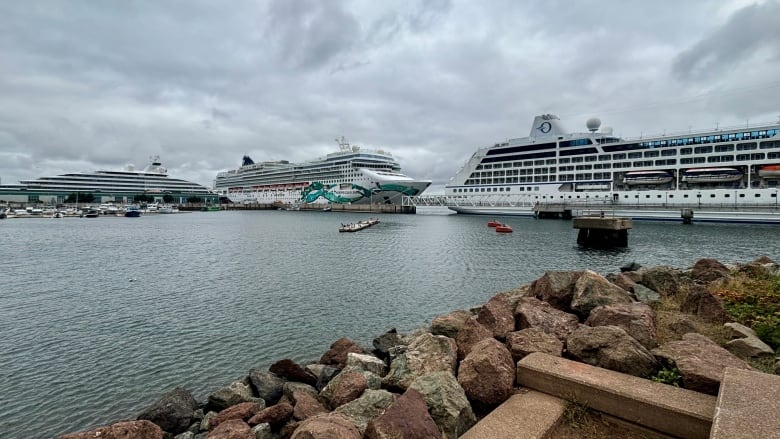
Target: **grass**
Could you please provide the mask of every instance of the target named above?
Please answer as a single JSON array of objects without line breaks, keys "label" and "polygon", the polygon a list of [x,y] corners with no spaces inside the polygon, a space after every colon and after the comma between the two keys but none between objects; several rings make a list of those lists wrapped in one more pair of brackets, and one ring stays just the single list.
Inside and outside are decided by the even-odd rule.
[{"label": "grass", "polygon": [[762,272],[743,273],[738,272],[723,282],[713,285],[712,292],[723,300],[725,308],[731,318],[735,321],[749,327],[755,331],[758,337],[774,349],[780,348],[780,276]]},{"label": "grass", "polygon": [[591,410],[585,405],[574,402],[570,402],[567,406],[564,412],[564,417],[561,423],[549,437],[559,439],[610,439],[614,438],[627,439],[650,439],[658,437],[637,429],[632,428],[613,422],[598,412]]}]

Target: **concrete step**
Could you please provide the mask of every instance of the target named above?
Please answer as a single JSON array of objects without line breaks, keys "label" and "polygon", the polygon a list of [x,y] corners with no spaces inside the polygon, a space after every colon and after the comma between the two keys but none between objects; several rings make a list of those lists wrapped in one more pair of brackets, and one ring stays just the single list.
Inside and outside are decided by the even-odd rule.
[{"label": "concrete step", "polygon": [[534,391],[527,391],[512,396],[465,433],[459,439],[546,439],[559,422],[565,411],[568,402],[555,397]]},{"label": "concrete step", "polygon": [[728,367],[724,372],[720,387],[710,439],[735,439],[776,438],[780,437],[780,385],[780,376],[766,374],[760,372],[737,369]]},{"label": "concrete step", "polygon": [[708,439],[715,410],[716,397],[663,384],[605,369],[541,353],[532,353],[518,362],[517,381],[522,386],[577,403],[635,424],[672,436],[689,439]]}]

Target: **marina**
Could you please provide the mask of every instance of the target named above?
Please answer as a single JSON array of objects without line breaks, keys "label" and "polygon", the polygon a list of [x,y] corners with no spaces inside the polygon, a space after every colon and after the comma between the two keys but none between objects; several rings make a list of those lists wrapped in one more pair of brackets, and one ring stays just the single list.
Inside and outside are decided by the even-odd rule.
[{"label": "marina", "polygon": [[533,216],[559,206],[570,216],[585,216],[606,212],[614,216],[626,216],[637,220],[680,221],[684,212],[692,212],[693,222],[730,222],[780,224],[778,197],[780,190],[780,123],[759,124],[627,139],[614,136],[612,128],[602,128],[599,118],[590,118],[586,124],[587,132],[569,132],[555,114],[536,115],[527,137],[509,139],[477,150],[445,187],[444,195],[426,195],[403,198],[404,206],[442,206],[460,214]]}]

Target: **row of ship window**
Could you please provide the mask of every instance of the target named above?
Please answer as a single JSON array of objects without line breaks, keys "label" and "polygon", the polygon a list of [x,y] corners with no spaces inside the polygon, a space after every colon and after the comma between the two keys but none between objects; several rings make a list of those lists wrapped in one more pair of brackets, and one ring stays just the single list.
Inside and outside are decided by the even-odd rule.
[{"label": "row of ship window", "polygon": [[[611,152],[639,149],[673,147],[683,145],[688,145],[727,142],[736,142],[746,140],[769,138],[780,132],[780,130],[770,129],[745,132],[700,136],[685,137],[665,140],[659,140],[640,142],[631,144],[611,145],[604,145],[603,150]],[[772,143],[770,142],[761,142],[764,143]]]},{"label": "row of ship window", "polygon": [[[454,193],[474,193],[511,192],[511,187],[491,187],[486,188],[458,188],[454,189]],[[522,192],[536,190],[534,191],[539,191],[539,186],[534,187],[515,187],[516,191]],[[580,199],[581,195],[568,195],[567,199]],[[763,194],[759,193],[755,193],[753,198],[761,198]],[[777,198],[777,193],[770,193],[769,198]],[[727,193],[723,194],[724,198],[730,198],[732,195]],[[667,194],[666,197],[670,199],[674,198],[674,194]],[[742,193],[737,196],[740,198],[745,198],[746,194]],[[664,195],[658,194],[655,198],[663,199]],[[689,194],[683,194],[683,198],[689,198]],[[715,198],[717,194],[710,194],[710,198]],[[627,199],[631,196],[624,194],[623,198]],[[637,194],[632,197],[637,199],[641,196]],[[651,198],[651,195],[645,195],[646,200],[647,199]],[[696,198],[701,198],[702,194],[697,194]],[[607,198],[611,196],[605,194],[603,198]],[[562,199],[565,197],[561,194],[558,198]],[[549,197],[543,195],[541,198],[545,199]],[[590,195],[585,195],[584,198],[590,198]],[[549,196],[550,199],[554,199],[556,196]],[[594,195],[594,198],[599,198],[599,195]]]},{"label": "row of ship window", "polygon": [[[667,150],[654,150],[639,152],[592,155],[581,157],[562,157],[557,160],[559,164],[606,161],[644,158],[665,157],[669,157],[678,155],[678,149],[671,149]],[[737,144],[711,145],[697,147],[685,147],[679,149],[679,155],[705,154],[738,151],[749,151],[759,149],[759,145],[755,142]],[[477,170],[486,169],[494,169],[518,167],[526,167],[543,165],[556,164],[557,159],[551,158],[552,159],[519,161],[496,163],[482,163],[477,166]],[[760,149],[769,149],[780,148],[780,141],[772,141],[768,142],[761,142]],[[777,156],[776,152],[771,154]],[[746,157],[742,155],[739,157]]]}]

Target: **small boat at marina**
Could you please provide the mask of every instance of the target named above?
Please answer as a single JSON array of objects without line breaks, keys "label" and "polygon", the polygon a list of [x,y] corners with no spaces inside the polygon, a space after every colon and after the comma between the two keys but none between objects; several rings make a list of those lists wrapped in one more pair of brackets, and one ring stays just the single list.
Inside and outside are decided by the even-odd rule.
[{"label": "small boat at marina", "polygon": [[100,215],[100,209],[90,208],[84,215],[85,218],[98,218]]},{"label": "small boat at marina", "polygon": [[492,220],[487,223],[488,228],[489,227],[494,228],[499,226],[503,224],[502,223],[498,221],[494,220]]},{"label": "small boat at marina", "polygon": [[139,207],[137,206],[126,206],[125,208],[125,212],[124,216],[127,217],[131,218],[140,217],[141,215],[141,211]]},{"label": "small boat at marina", "polygon": [[504,224],[499,224],[501,225],[496,226],[495,229],[497,233],[512,233],[513,231],[512,227],[508,225]]},{"label": "small boat at marina", "polygon": [[339,232],[354,232],[359,231],[372,226],[379,223],[379,219],[371,218],[367,220],[362,220],[355,223],[344,224],[342,223],[340,229],[339,227]]}]

